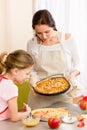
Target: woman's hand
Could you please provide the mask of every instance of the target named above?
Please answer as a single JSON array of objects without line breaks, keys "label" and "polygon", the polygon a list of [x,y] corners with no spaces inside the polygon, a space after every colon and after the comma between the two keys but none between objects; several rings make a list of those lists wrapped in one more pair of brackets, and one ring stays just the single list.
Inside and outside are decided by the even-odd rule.
[{"label": "woman's hand", "polygon": [[76,104],[78,104],[83,98],[83,96],[77,96],[79,97],[74,97],[73,99],[73,103]]},{"label": "woman's hand", "polygon": [[36,84],[39,80],[39,78],[37,74],[35,73],[37,72],[32,72],[30,75],[29,82],[30,80],[30,84],[32,87],[36,87]]}]

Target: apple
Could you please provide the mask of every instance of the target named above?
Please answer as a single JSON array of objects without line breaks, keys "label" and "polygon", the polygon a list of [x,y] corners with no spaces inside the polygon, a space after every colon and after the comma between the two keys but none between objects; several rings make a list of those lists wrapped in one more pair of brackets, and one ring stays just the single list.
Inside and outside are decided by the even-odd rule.
[{"label": "apple", "polygon": [[82,110],[86,110],[87,108],[87,96],[84,96],[82,100],[80,102],[80,107]]},{"label": "apple", "polygon": [[80,114],[78,117],[78,121],[80,122],[84,121],[84,119]]},{"label": "apple", "polygon": [[84,96],[83,99],[85,101],[87,101],[87,96]]},{"label": "apple", "polygon": [[80,107],[82,110],[86,110],[87,105],[87,101],[82,100],[80,103]]},{"label": "apple", "polygon": [[82,122],[79,122],[77,125],[77,127],[81,127],[80,128],[85,126],[85,124],[82,120]]},{"label": "apple", "polygon": [[49,124],[50,128],[55,129],[55,128],[59,128],[59,127],[61,124],[62,123],[61,118],[54,117],[50,117],[48,120],[48,126]]}]

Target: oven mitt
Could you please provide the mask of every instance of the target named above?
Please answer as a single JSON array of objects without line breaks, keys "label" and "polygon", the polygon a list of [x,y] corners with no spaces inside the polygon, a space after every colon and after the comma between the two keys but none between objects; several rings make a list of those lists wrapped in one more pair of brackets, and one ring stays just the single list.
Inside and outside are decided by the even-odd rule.
[{"label": "oven mitt", "polygon": [[30,84],[32,87],[36,87],[36,83],[40,80],[39,77],[36,72],[31,72],[30,75],[30,79],[29,77]]}]

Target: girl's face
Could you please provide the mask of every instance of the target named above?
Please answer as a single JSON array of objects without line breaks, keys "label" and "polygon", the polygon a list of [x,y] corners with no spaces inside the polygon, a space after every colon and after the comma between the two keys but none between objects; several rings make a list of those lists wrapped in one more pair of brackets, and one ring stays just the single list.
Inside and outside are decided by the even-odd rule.
[{"label": "girl's face", "polygon": [[33,67],[34,66],[24,69],[21,70],[17,69],[14,75],[14,81],[20,84],[27,80],[28,78],[29,80],[30,73]]},{"label": "girl's face", "polygon": [[48,26],[49,25],[36,25],[35,28],[36,35],[44,42],[46,42],[50,41],[50,40],[53,36],[54,32],[53,28]]}]

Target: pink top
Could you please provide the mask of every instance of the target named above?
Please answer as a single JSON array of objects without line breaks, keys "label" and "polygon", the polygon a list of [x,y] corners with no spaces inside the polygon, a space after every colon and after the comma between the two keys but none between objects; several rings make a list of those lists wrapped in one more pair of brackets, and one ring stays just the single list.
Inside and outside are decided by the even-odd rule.
[{"label": "pink top", "polygon": [[14,84],[12,80],[7,79],[4,77],[0,76],[0,120],[4,120],[10,118],[8,107],[8,105],[7,101],[12,98],[18,96],[18,89],[16,85]]}]

